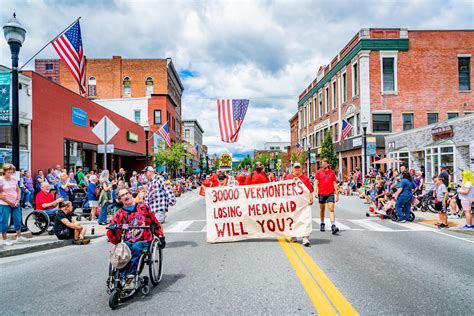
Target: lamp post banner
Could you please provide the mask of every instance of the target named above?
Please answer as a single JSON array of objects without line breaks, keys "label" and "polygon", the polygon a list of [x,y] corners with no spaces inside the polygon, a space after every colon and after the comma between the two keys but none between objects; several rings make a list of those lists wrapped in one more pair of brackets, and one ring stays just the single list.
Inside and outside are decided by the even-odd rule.
[{"label": "lamp post banner", "polygon": [[11,125],[10,99],[10,88],[11,76],[10,72],[0,72],[0,125]]},{"label": "lamp post banner", "polygon": [[309,205],[310,192],[300,179],[296,178],[291,180],[255,185],[230,187],[230,186],[205,188],[207,220],[207,242],[211,243],[224,242],[230,242],[248,239],[284,236],[298,237],[309,236],[312,229],[311,209]]}]

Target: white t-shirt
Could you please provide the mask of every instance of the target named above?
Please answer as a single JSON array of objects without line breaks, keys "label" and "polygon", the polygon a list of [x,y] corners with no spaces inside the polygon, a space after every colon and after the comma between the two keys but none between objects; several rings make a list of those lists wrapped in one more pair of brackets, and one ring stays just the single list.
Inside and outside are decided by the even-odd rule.
[{"label": "white t-shirt", "polygon": [[466,194],[463,194],[459,193],[458,195],[460,200],[474,200],[474,187],[473,187],[471,182],[467,181],[462,186],[463,189],[468,188],[469,190],[470,191]]}]

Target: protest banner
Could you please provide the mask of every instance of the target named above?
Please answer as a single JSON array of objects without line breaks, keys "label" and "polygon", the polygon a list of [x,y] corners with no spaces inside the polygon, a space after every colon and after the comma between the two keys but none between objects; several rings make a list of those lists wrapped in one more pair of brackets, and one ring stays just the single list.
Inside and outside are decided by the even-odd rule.
[{"label": "protest banner", "polygon": [[248,186],[205,188],[207,220],[207,242],[214,243],[236,241],[255,238],[286,236],[296,237],[309,236],[312,229],[311,209],[309,205],[310,192],[300,179],[296,178],[291,180]]}]

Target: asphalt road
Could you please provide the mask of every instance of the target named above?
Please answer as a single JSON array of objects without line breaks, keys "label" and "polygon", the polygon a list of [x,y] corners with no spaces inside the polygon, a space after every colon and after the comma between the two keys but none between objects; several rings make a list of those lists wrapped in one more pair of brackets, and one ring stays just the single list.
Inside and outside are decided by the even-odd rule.
[{"label": "asphalt road", "polygon": [[[180,198],[177,206],[170,211],[166,227],[168,244],[165,250],[165,264],[163,280],[148,296],[137,295],[114,311],[109,310],[105,285],[108,263],[108,251],[111,247],[104,238],[93,240],[90,246],[73,246],[32,254],[0,259],[0,314],[10,315],[29,314],[163,314],[167,315],[190,314],[198,315],[261,314],[283,315],[294,314],[338,314],[461,315],[472,315],[474,303],[474,239],[467,235],[451,233],[442,234],[419,224],[396,224],[386,221],[365,217],[365,205],[355,197],[344,197],[337,206],[336,213],[342,229],[338,237],[315,230],[311,236],[312,248],[306,248],[280,240],[254,240],[234,243],[208,244],[205,240],[205,201],[193,191]],[[319,208],[313,205],[313,218],[319,218]]]}]

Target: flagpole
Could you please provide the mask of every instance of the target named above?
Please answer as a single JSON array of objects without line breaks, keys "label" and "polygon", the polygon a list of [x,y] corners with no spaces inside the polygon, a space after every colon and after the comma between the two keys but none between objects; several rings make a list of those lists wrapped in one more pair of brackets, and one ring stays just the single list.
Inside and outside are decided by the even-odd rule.
[{"label": "flagpole", "polygon": [[40,53],[52,42],[55,40],[71,27],[74,24],[79,20],[82,18],[80,17],[78,18],[64,29],[64,30],[51,40],[45,45],[34,55],[24,64],[18,69],[21,70],[25,66],[31,61]]}]

